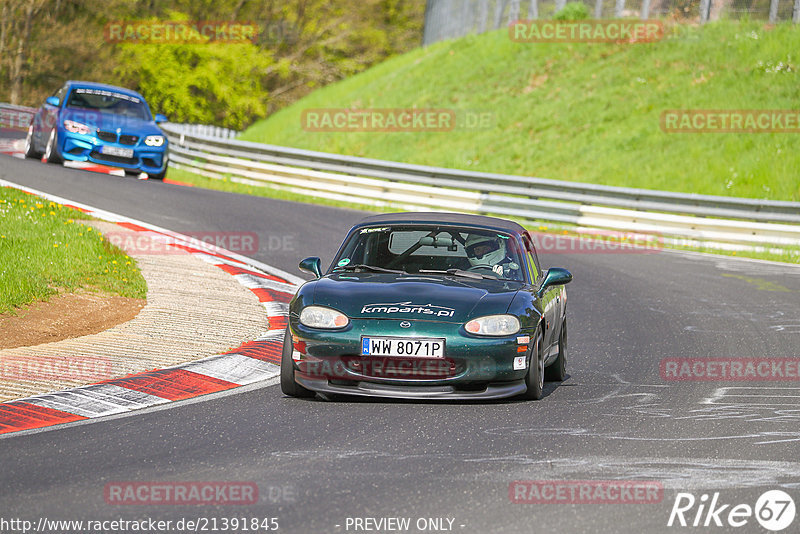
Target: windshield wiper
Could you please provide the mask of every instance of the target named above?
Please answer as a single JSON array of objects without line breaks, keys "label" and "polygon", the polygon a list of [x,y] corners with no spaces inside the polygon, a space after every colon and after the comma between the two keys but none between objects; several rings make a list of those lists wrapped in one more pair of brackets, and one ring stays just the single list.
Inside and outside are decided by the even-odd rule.
[{"label": "windshield wiper", "polygon": [[433,274],[445,274],[462,277],[476,279],[486,279],[497,280],[498,278],[493,276],[481,274],[476,272],[466,271],[459,269],[453,268],[455,269],[441,270],[428,270],[420,269],[418,273]]},{"label": "windshield wiper", "polygon": [[376,272],[399,274],[409,274],[403,270],[398,270],[388,269],[381,267],[371,265],[363,264],[353,264],[355,265],[337,266],[334,271],[340,270],[347,271],[352,271],[360,269]]}]

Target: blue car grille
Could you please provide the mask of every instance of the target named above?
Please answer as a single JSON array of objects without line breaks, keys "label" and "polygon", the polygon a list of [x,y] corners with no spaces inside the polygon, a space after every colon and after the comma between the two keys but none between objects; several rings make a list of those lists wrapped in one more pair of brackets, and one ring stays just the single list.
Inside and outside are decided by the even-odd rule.
[{"label": "blue car grille", "polygon": [[110,132],[98,130],[97,133],[97,137],[103,141],[112,142],[117,142],[117,134],[113,132]]},{"label": "blue car grille", "polygon": [[122,134],[124,135],[120,135],[119,142],[120,144],[127,145],[134,145],[138,142],[139,138],[139,137],[134,135],[130,135]]}]

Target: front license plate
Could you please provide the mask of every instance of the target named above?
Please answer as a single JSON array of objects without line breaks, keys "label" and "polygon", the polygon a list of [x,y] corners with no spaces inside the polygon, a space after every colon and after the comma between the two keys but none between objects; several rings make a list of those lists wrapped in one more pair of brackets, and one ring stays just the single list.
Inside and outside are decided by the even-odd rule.
[{"label": "front license plate", "polygon": [[100,152],[104,154],[128,158],[132,158],[134,153],[133,149],[121,148],[112,146],[100,145]]},{"label": "front license plate", "polygon": [[399,338],[377,337],[362,337],[362,356],[418,357],[425,358],[444,358],[445,342],[444,338]]}]

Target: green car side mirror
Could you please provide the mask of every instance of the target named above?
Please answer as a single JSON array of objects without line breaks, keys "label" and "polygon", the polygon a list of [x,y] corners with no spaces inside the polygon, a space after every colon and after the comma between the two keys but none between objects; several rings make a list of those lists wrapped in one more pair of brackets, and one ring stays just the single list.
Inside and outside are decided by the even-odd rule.
[{"label": "green car side mirror", "polygon": [[317,278],[322,278],[321,261],[319,257],[309,257],[302,260],[299,264],[299,269],[302,271],[313,275]]},{"label": "green car side mirror", "polygon": [[555,267],[549,269],[545,274],[544,279],[540,287],[536,293],[536,297],[541,297],[548,288],[557,285],[562,285],[570,282],[573,278],[572,274],[567,269]]}]

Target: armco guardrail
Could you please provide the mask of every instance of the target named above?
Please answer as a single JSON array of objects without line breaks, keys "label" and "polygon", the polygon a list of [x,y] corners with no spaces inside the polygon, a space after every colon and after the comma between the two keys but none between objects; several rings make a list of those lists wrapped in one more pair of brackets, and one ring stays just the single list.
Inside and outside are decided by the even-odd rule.
[{"label": "armco guardrail", "polygon": [[27,131],[29,125],[37,109],[22,106],[0,103],[0,132],[11,131],[19,131],[23,132]]},{"label": "armco guardrail", "polygon": [[289,190],[311,196],[375,205],[387,205],[407,209],[433,209],[513,216],[536,221],[549,221],[587,227],[656,234],[669,237],[675,242],[735,249],[766,245],[800,246],[800,203],[676,193],[569,182],[527,177],[465,171],[346,156],[249,142],[198,134],[183,125],[169,124],[163,127],[170,138],[172,164],[212,178],[230,177],[234,181]]},{"label": "armco guardrail", "polygon": [[[235,140],[236,131],[212,126],[169,124],[161,125],[170,139],[171,165],[185,168],[212,178],[230,177],[233,181],[287,190],[310,196],[407,209],[446,210],[512,216],[535,221],[546,221],[586,228],[657,234],[674,243],[737,249],[767,246],[800,246],[800,203],[676,193],[440,168],[318,152]],[[34,109],[0,103],[0,125],[4,129],[25,130]]]}]

